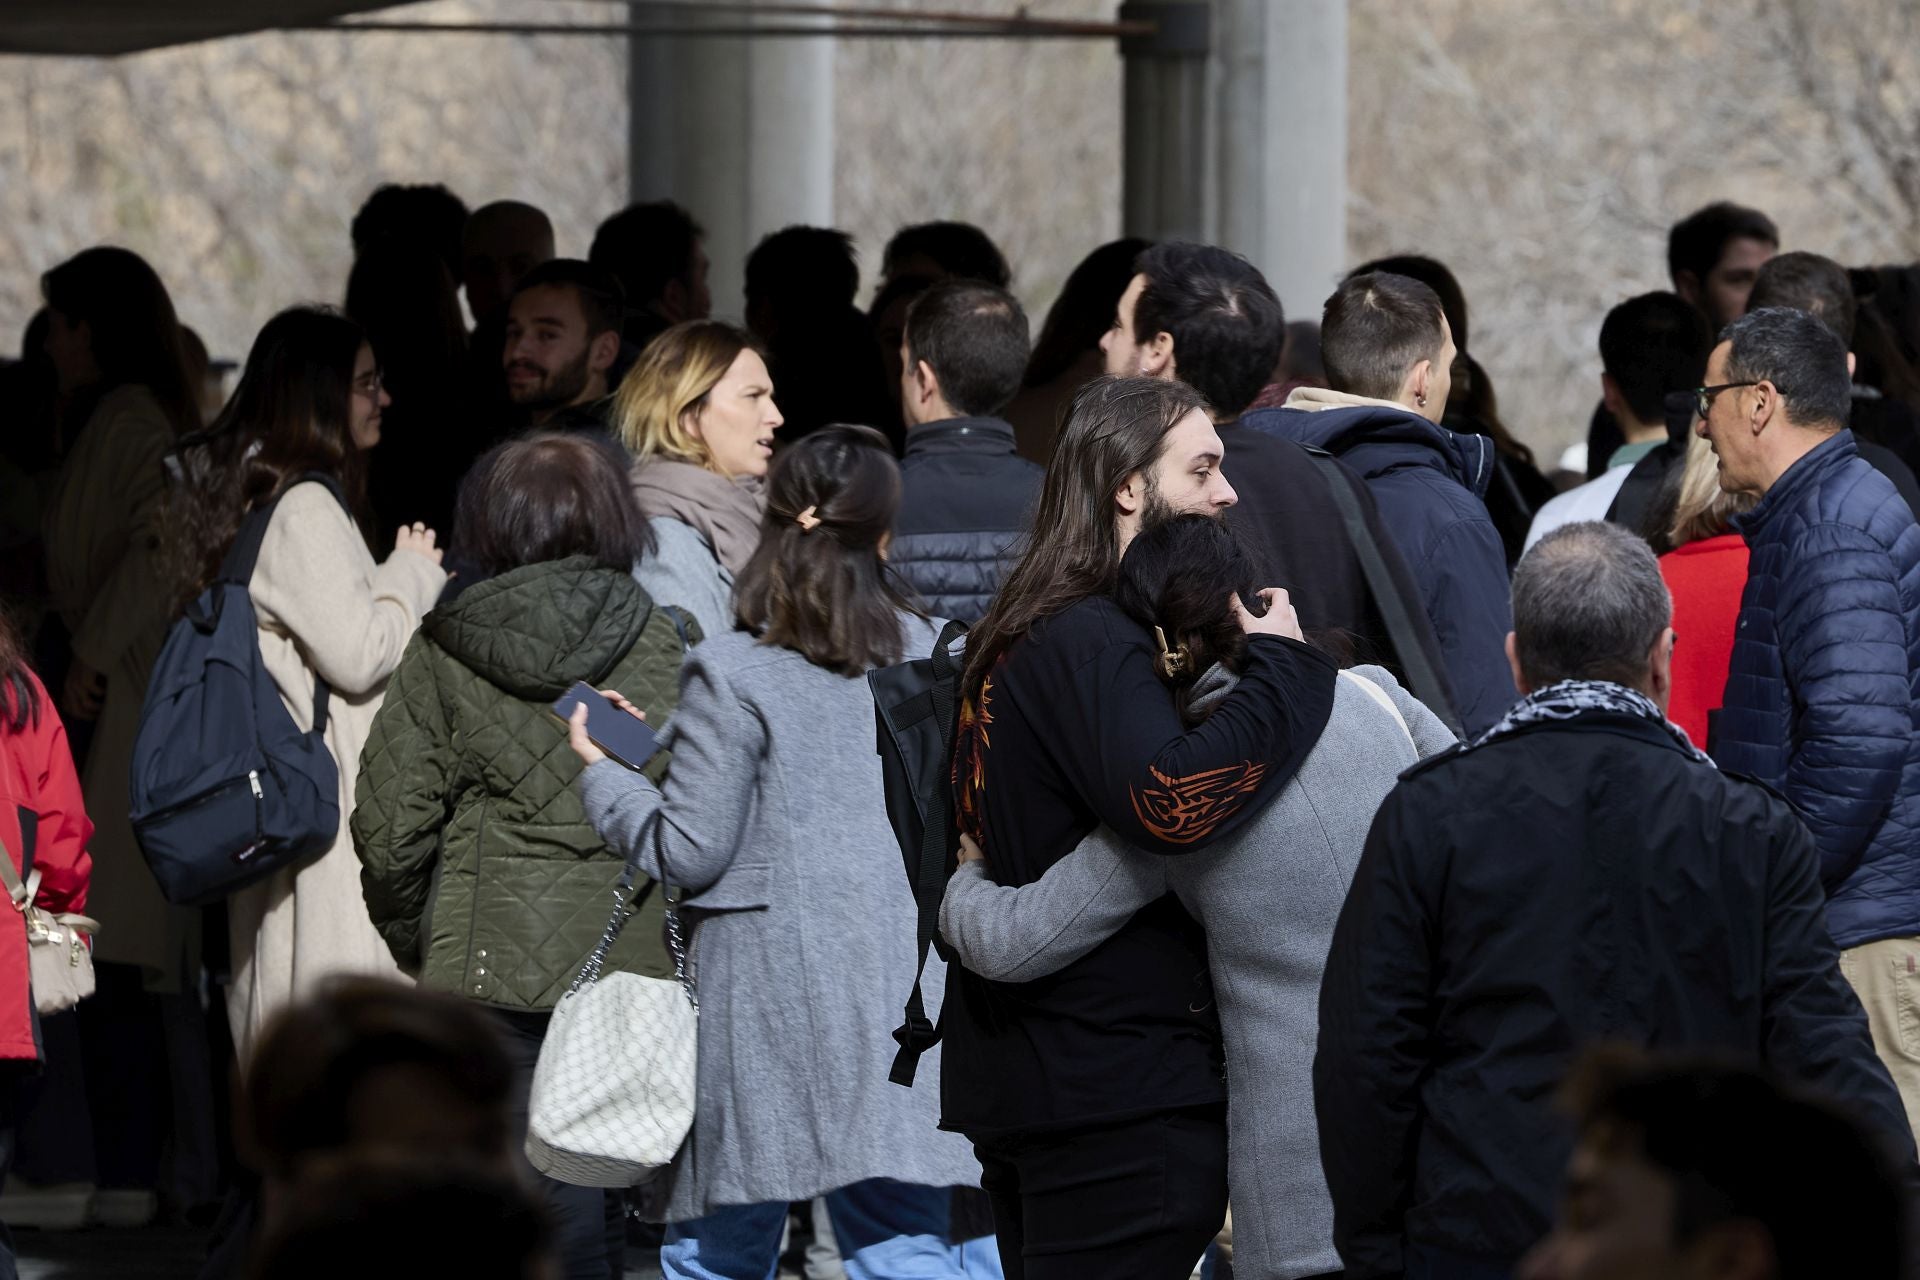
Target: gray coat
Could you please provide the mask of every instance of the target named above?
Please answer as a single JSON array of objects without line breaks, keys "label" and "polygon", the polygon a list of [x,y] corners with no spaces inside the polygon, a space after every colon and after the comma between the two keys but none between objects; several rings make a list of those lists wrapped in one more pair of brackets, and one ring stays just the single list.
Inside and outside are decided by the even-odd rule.
[{"label": "gray coat", "polygon": [[[582,773],[582,796],[590,820],[610,846],[638,860],[646,873],[686,890],[700,1008],[697,1104],[692,1135],[664,1180],[664,1219],[683,1222],[725,1205],[802,1200],[872,1177],[933,1186],[978,1185],[980,1170],[964,1137],[938,1131],[938,1054],[929,1054],[911,1091],[888,1082],[894,1030],[915,966],[915,908],[885,808],[867,683],[814,666],[793,650],[760,645],[746,632],[732,630],[694,648],[683,667],[681,700],[662,741],[673,755],[663,788],[609,760]],[[926,652],[938,634],[927,622],[904,617],[907,653]],[[930,961],[928,996],[937,1000],[945,976]]]},{"label": "gray coat", "polygon": [[648,521],[656,542],[656,550],[635,563],[632,574],[654,602],[681,607],[698,621],[703,635],[709,638],[727,634],[737,628],[733,599],[734,577],[720,562],[704,537],[687,523],[669,516],[655,516]]},{"label": "gray coat", "polygon": [[967,968],[996,981],[1028,981],[1052,972],[1091,950],[1146,905],[1172,889],[1205,928],[1226,1051],[1229,1089],[1230,1190],[1234,1211],[1234,1271],[1250,1280],[1280,1280],[1341,1270],[1333,1244],[1332,1204],[1321,1169],[1311,1083],[1321,977],[1334,929],[1375,811],[1407,766],[1455,743],[1442,722],[1378,666],[1352,671],[1389,695],[1406,728],[1363,685],[1343,677],[1325,731],[1291,782],[1255,822],[1231,839],[1205,852],[1165,859],[1133,849],[1103,827],[1029,886],[994,886],[979,863],[963,864],[949,883],[941,918],[941,930]]}]

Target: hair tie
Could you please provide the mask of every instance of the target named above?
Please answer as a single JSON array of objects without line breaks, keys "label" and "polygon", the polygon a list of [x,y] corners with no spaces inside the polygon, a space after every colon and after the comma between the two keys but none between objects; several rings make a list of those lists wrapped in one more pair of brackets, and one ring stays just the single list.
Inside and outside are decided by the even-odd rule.
[{"label": "hair tie", "polygon": [[1172,680],[1186,673],[1191,661],[1189,650],[1185,644],[1170,648],[1161,626],[1155,625],[1153,629],[1160,651],[1155,661],[1156,669],[1163,679]]},{"label": "hair tie", "polygon": [[796,523],[801,527],[803,534],[811,531],[819,526],[822,522],[816,513],[817,505],[810,505],[794,517]]}]

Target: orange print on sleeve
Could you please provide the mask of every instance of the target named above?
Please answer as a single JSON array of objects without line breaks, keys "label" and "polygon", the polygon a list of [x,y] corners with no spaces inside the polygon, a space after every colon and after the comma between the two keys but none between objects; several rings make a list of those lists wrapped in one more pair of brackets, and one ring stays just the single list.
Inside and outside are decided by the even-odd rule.
[{"label": "orange print on sleeve", "polygon": [[1136,817],[1147,831],[1166,843],[1185,844],[1204,839],[1258,790],[1269,766],[1248,761],[1177,779],[1150,768],[1156,785],[1142,789],[1129,786]]}]

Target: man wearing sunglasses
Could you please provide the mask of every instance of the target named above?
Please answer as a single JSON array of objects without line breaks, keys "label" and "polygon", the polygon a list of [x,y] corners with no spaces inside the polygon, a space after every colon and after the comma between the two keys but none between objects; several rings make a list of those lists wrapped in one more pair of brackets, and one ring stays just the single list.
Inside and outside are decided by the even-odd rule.
[{"label": "man wearing sunglasses", "polygon": [[1713,753],[1722,767],[1756,776],[1786,794],[1815,838],[1828,900],[1828,927],[1841,953],[1841,968],[1867,1011],[1877,1049],[1902,1094],[1910,1123],[1920,1114],[1920,1040],[1910,1012],[1920,981],[1920,682],[1920,526],[1892,483],[1860,457],[1847,424],[1852,396],[1846,346],[1832,329],[1805,311],[1769,306],[1752,312],[1723,330],[1696,395],[1700,431],[1717,456],[1721,488],[1758,496],[1758,506],[1734,522],[1749,544],[1751,558]]}]

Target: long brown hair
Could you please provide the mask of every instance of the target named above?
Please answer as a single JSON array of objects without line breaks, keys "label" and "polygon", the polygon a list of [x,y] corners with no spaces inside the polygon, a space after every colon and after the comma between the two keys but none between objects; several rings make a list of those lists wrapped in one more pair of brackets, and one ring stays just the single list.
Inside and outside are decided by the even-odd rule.
[{"label": "long brown hair", "polygon": [[177,435],[185,435],[201,426],[198,389],[190,380],[180,324],[168,291],[153,268],[136,253],[113,245],[87,249],[45,273],[41,282],[45,303],[72,323],[88,324],[92,357],[103,375],[94,392],[105,392],[124,385],[143,385],[154,397]]},{"label": "long brown hair", "polygon": [[17,627],[6,609],[0,607],[0,733],[20,733],[39,722],[41,709]]},{"label": "long brown hair", "polygon": [[367,526],[365,456],[352,440],[350,426],[353,368],[365,338],[359,324],[329,308],[302,306],[286,309],[268,321],[257,336],[233,396],[195,446],[205,452],[189,461],[189,472],[167,501],[164,542],[176,562],[171,576],[179,599],[189,600],[212,580],[247,511],[277,495],[303,473],[318,472],[334,477],[346,495],[349,509],[364,534]]},{"label": "long brown hair", "polygon": [[1103,376],[1090,381],[1076,394],[1050,466],[1022,558],[1008,576],[986,615],[971,633],[964,692],[971,697],[1000,656],[1039,621],[1091,595],[1110,591],[1116,578],[1120,557],[1114,497],[1132,474],[1150,472],[1162,452],[1166,435],[1186,415],[1205,406],[1201,395],[1186,384],[1166,379]]},{"label": "long brown hair", "polygon": [[815,665],[854,678],[877,666],[900,661],[904,645],[900,613],[922,615],[895,584],[881,554],[899,508],[902,481],[885,435],[869,427],[834,425],[817,430],[780,453],[768,481],[768,504],[758,548],[739,576],[735,591],[737,618],[764,643],[794,649]]}]

